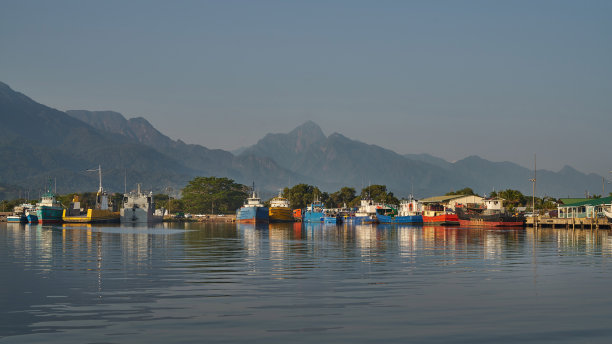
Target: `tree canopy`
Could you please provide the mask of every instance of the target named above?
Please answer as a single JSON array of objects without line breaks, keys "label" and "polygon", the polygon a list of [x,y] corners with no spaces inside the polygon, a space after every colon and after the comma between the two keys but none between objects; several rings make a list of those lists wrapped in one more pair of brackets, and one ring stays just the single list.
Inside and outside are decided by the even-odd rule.
[{"label": "tree canopy", "polygon": [[182,191],[182,200],[184,204],[185,211],[193,213],[230,213],[241,207],[247,195],[248,188],[244,185],[236,183],[231,179],[227,178],[207,177],[195,177]]},{"label": "tree canopy", "polygon": [[326,192],[322,192],[318,187],[306,184],[298,184],[290,188],[285,188],[283,191],[283,195],[289,200],[291,207],[295,209],[300,208],[304,208],[311,203],[312,203],[315,198],[318,198],[322,203],[327,203],[329,196]]},{"label": "tree canopy", "polygon": [[360,198],[356,199],[354,203],[358,203],[361,199],[370,198],[375,202],[390,204],[395,204],[395,205],[399,204],[399,200],[396,198],[392,192],[387,192],[387,188],[386,185],[371,185],[362,189]]},{"label": "tree canopy", "polygon": [[334,208],[342,208],[345,204],[349,206],[354,199],[355,201],[356,195],[356,189],[349,187],[342,187],[341,189],[331,194],[330,194],[328,202],[325,204],[329,207]]}]

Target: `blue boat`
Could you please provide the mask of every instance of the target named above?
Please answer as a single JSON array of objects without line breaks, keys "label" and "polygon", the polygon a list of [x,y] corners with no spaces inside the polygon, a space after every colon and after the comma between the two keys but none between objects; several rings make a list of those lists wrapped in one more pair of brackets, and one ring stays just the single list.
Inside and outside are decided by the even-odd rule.
[{"label": "blue boat", "polygon": [[32,207],[32,205],[27,203],[22,204],[14,207],[13,214],[14,215],[8,216],[7,217],[7,222],[14,223],[26,223],[28,222],[27,217],[27,215],[29,211]]},{"label": "blue boat", "polygon": [[390,211],[386,208],[382,207],[376,210],[376,215],[379,223],[394,224],[394,223],[401,224],[419,224],[423,223],[423,219],[421,214],[422,210],[420,204],[415,200],[411,198],[410,200],[402,200],[399,211],[395,211],[395,209],[388,207],[393,210]]},{"label": "blue boat", "polygon": [[327,215],[323,217],[323,222],[327,224],[338,224],[342,223],[342,217],[338,215]]},{"label": "blue boat", "polygon": [[269,223],[269,209],[262,203],[260,198],[256,196],[255,190],[255,186],[253,183],[253,190],[252,197],[247,198],[247,202],[240,208],[236,212],[236,221],[240,223]]},{"label": "blue boat", "polygon": [[360,206],[357,210],[354,215],[355,217],[354,222],[357,224],[370,224],[377,223],[378,221],[376,213],[376,209],[380,207],[380,204],[375,204],[371,198],[365,198],[361,200]]},{"label": "blue boat", "polygon": [[27,219],[25,215],[23,214],[19,214],[15,215],[7,216],[7,222],[10,223],[27,223]]},{"label": "blue boat", "polygon": [[38,218],[36,214],[36,209],[32,207],[29,208],[29,209],[25,211],[26,219],[27,217],[27,222],[31,224],[37,224],[38,222]]},{"label": "blue boat", "polygon": [[323,222],[325,215],[323,211],[324,204],[317,200],[309,205],[303,213],[303,220],[301,221],[308,223]]}]

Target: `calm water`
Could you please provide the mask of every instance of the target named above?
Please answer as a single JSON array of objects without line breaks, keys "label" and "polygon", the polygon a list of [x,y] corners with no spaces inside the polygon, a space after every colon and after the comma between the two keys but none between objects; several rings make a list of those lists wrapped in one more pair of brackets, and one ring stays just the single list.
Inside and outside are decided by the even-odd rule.
[{"label": "calm water", "polygon": [[399,226],[333,226],[292,224],[263,226],[224,224],[165,224],[155,228],[107,226],[28,226],[2,223],[0,227],[0,266],[2,279],[0,305],[0,343],[185,343],[248,342],[252,343],[337,342],[365,343],[406,342],[425,343],[612,342],[612,239],[609,231],[533,229],[506,230]]}]

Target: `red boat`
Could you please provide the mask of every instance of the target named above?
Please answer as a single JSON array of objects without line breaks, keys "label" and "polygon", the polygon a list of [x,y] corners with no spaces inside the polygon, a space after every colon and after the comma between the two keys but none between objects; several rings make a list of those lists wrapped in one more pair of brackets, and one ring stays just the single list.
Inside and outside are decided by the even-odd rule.
[{"label": "red boat", "polygon": [[460,225],[459,218],[456,214],[440,205],[430,205],[423,212],[423,224],[448,225]]}]

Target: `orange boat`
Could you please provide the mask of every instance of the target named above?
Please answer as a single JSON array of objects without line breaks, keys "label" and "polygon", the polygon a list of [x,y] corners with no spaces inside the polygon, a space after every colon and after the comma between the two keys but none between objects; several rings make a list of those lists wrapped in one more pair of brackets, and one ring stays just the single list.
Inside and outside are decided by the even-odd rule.
[{"label": "orange boat", "polygon": [[295,221],[301,222],[302,220],[302,209],[294,209],[293,212],[293,216]]}]

